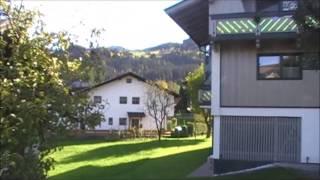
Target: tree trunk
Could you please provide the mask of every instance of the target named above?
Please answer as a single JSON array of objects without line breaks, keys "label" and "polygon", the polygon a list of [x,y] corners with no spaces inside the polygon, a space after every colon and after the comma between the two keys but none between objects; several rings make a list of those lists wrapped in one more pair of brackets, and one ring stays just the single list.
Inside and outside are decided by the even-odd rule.
[{"label": "tree trunk", "polygon": [[161,130],[158,130],[158,140],[160,143],[161,139]]},{"label": "tree trunk", "polygon": [[210,138],[211,136],[211,127],[210,123],[206,123],[207,127],[207,129],[206,138]]},{"label": "tree trunk", "polygon": [[210,114],[209,114],[205,112],[203,112],[204,117],[205,119],[205,123],[207,127],[206,138],[210,138],[211,136],[211,121]]}]

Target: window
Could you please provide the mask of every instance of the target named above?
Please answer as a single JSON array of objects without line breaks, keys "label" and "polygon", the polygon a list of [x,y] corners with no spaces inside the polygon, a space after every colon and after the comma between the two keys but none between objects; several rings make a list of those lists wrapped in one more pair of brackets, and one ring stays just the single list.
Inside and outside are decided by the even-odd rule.
[{"label": "window", "polygon": [[131,78],[127,78],[126,81],[128,83],[132,83],[132,79]]},{"label": "window", "polygon": [[127,104],[127,97],[120,97],[120,104]]},{"label": "window", "polygon": [[109,125],[113,125],[113,118],[111,117],[109,117],[108,122]]},{"label": "window", "polygon": [[102,101],[102,97],[100,96],[94,96],[94,103],[101,103]]},{"label": "window", "polygon": [[283,1],[275,0],[258,0],[257,3],[257,11],[268,12],[286,11],[293,11],[297,9],[298,7],[298,1],[296,0],[281,0]]},{"label": "window", "polygon": [[119,125],[126,125],[127,123],[127,118],[119,118]]},{"label": "window", "polygon": [[282,11],[292,11],[297,9],[298,7],[298,2],[295,0],[286,0],[282,1]]},{"label": "window", "polygon": [[289,80],[290,79],[302,79],[302,70],[300,60],[300,56],[296,54],[286,54],[282,55],[262,55],[258,56],[258,79],[261,80],[268,80],[285,79]]},{"label": "window", "polygon": [[138,97],[132,97],[132,104],[140,104],[140,98]]}]

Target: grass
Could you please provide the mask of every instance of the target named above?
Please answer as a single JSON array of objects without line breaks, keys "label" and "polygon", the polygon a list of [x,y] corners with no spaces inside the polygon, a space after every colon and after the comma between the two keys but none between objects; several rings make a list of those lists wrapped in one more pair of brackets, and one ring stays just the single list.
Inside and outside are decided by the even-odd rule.
[{"label": "grass", "polygon": [[[65,146],[62,151],[58,151],[51,155],[57,161],[55,169],[49,172],[49,180],[70,180],[87,179],[91,180],[110,179],[137,179],[141,180],[148,179],[183,179],[202,164],[205,162],[211,151],[211,140],[203,139],[186,138],[182,139],[165,139],[161,142],[157,142],[156,140],[144,139],[129,140],[110,142],[99,140],[66,141],[61,143]],[[282,179],[295,179],[300,178],[295,172],[283,169],[277,168],[241,175],[210,178],[196,178],[200,180],[218,179],[225,180],[237,178],[242,179],[274,179],[278,177]]]}]

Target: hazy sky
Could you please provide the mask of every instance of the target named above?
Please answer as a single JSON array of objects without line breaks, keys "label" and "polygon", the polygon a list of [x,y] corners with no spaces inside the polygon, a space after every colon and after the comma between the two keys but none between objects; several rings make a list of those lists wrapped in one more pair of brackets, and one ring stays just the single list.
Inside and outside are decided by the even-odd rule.
[{"label": "hazy sky", "polygon": [[180,42],[188,37],[173,20],[166,15],[164,9],[178,2],[173,0],[159,0],[155,1],[151,0],[129,1],[119,0],[91,1],[87,0],[77,1],[72,0],[66,1],[48,1],[24,0],[24,3],[27,8],[36,9],[40,10],[44,16],[43,18],[49,31],[57,31],[66,30],[73,35],[78,44],[86,46],[89,44],[87,40],[90,36],[91,29],[96,28],[104,28],[105,32],[101,36],[99,44],[102,46],[122,46],[129,49],[141,49],[167,42]]}]

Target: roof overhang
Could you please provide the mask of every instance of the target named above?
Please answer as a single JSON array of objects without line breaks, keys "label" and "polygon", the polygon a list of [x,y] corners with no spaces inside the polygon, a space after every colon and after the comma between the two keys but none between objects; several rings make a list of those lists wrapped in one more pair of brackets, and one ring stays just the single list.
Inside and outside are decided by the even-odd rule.
[{"label": "roof overhang", "polygon": [[143,112],[128,112],[128,116],[131,117],[145,117],[145,113]]},{"label": "roof overhang", "polygon": [[165,12],[184,30],[196,44],[200,47],[208,44],[209,40],[209,11],[208,0],[185,0],[180,2],[175,5],[165,9]]}]

